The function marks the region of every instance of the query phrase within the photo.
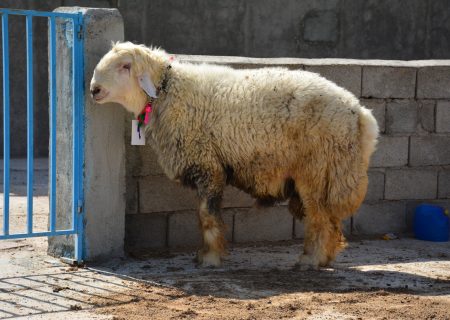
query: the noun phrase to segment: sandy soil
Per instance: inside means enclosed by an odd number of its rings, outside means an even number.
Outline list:
[[[145,292],[134,302],[117,307],[109,307],[99,310],[104,314],[115,314],[114,319],[269,319],[449,319],[450,303],[448,299],[423,297],[392,291],[376,290],[372,292],[324,293],[298,293],[286,294],[258,299],[243,300],[220,297],[192,295],[180,290],[157,289],[147,286],[141,290]]]
[[[206,270],[194,268],[191,261],[192,255],[182,254],[171,257],[146,259],[134,262],[132,267],[121,263],[101,269],[124,275],[132,275],[151,283],[142,282],[126,294],[134,294],[135,299],[126,304],[105,306],[100,303],[97,313],[113,315],[118,319],[450,319],[450,244],[431,245],[413,239],[393,240],[395,241],[365,240],[350,243],[350,247],[338,260],[334,268],[317,271],[300,271],[295,266],[296,253],[302,248],[300,244],[287,243],[235,248],[223,268]],[[119,294],[114,298],[124,298]]]

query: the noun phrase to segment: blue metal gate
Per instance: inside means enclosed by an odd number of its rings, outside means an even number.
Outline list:
[[[84,111],[83,101],[84,97],[83,33],[83,17],[81,13],[76,14],[55,12],[45,12],[21,10],[0,9],[2,32],[3,96],[3,158],[3,180],[4,192],[3,215],[3,232],[0,232],[0,239],[13,239],[22,238],[67,235],[74,235],[74,258],[79,264],[83,259],[83,191],[82,172]],[[10,233],[9,225],[10,221],[10,100],[9,46],[8,18],[13,15],[23,16],[26,21],[26,40],[27,104],[26,108],[27,116],[27,228],[25,233]],[[49,129],[50,133],[49,142],[49,229],[44,232],[33,232],[33,103],[33,31],[32,26],[34,17],[47,18],[49,31],[49,109],[50,119]],[[72,195],[72,217],[70,229],[57,230],[56,225],[56,119],[57,115],[56,76],[56,23],[56,19],[63,19],[70,22],[73,31],[72,62],[72,93],[73,97],[72,114],[73,121],[72,126],[72,172],[73,176]]]

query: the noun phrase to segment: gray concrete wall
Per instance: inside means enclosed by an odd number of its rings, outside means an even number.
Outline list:
[[[125,39],[138,42],[160,46],[171,52],[183,54],[225,55],[260,57],[283,57],[324,58],[329,57],[371,59],[442,59],[450,57],[450,5],[448,0],[302,0],[237,0],[215,1],[201,0],[177,1],[155,0],[51,0],[39,1],[17,0],[2,0],[0,6],[21,9],[30,9],[50,11],[60,6],[117,7],[123,16],[125,25]],[[25,136],[23,115],[25,103],[24,87],[25,69],[24,22],[11,21],[14,27],[10,28],[12,56],[12,126],[14,134],[11,152],[13,156],[25,156]],[[34,25],[36,52],[35,61],[40,61],[35,65],[36,95],[35,117],[38,124],[35,128],[36,140],[36,155],[46,156],[48,131],[47,96],[46,22],[42,19]]]
[[[239,68],[250,68],[270,66],[285,66],[291,69],[301,69],[316,72],[346,88],[360,98],[362,104],[373,110],[382,132],[378,147],[372,159],[369,175],[369,187],[366,199],[356,215],[344,224],[345,234],[366,235],[381,235],[388,232],[403,234],[412,232],[412,219],[415,206],[422,202],[439,204],[450,209],[450,85],[450,60],[402,62],[398,61],[331,59],[266,59],[200,56],[177,56],[182,61],[217,63]],[[149,146],[130,146],[127,142],[127,207],[125,244],[129,250],[199,245],[201,240],[197,219],[197,204],[195,193],[168,180],[158,165],[154,154]],[[224,220],[228,227],[227,240],[236,243],[251,241],[303,238],[303,226],[295,221],[284,205],[261,210],[252,209],[253,201],[248,195],[230,187],[226,190],[223,205]]]
[[[119,2],[119,8],[126,22],[126,39],[155,44],[175,53],[261,57],[346,58],[371,59],[440,59],[449,57],[450,6],[448,0],[305,0],[245,0],[210,1],[206,0],[174,1],[157,0],[151,1],[129,0]]]
[[[123,21],[119,12],[115,9],[74,8],[63,7],[56,10],[63,12],[82,12],[85,24],[84,35],[84,75],[85,79],[84,112],[85,119],[84,128],[84,161],[83,165],[84,193],[84,232],[85,254],[86,260],[96,260],[123,255],[125,221],[125,164],[124,123],[125,111],[117,104],[96,105],[89,95],[89,85],[94,68],[102,56],[110,49],[111,41],[122,41],[124,37]],[[71,170],[72,166],[71,133],[72,92],[70,86],[72,73],[70,60],[64,55],[58,55],[57,63],[60,87],[58,103],[59,116],[58,120],[57,173],[58,199],[57,204],[58,208],[57,213],[60,224],[68,226],[71,216],[71,192],[72,183]],[[54,255],[62,255],[69,256],[73,250],[73,244],[72,237],[53,237],[49,243],[49,252]],[[64,41],[64,28],[58,28],[58,47],[61,53],[67,51],[68,41]]]

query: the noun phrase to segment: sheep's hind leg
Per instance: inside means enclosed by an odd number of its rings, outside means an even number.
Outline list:
[[[298,193],[294,193],[289,200],[288,205],[288,209],[289,211],[298,221],[302,221],[305,215],[305,211],[302,200],[299,196]]]
[[[199,250],[197,256],[198,262],[201,266],[206,267],[210,266],[217,267],[221,265],[222,258],[226,253],[226,244],[224,236],[224,225],[220,215],[219,208],[212,208],[215,210],[211,210],[211,206],[219,206],[219,203],[215,204],[210,203],[215,201],[212,199],[205,199],[200,202],[199,218],[203,236],[203,248]]]
[[[324,211],[320,210],[307,210],[305,218],[305,229],[304,252],[300,257],[299,262],[301,269],[316,269],[327,266],[334,260],[338,252],[345,247],[345,241],[341,231],[341,223],[339,219],[331,216]]]
[[[325,254],[325,250],[324,245],[327,240],[329,234],[326,229],[328,228],[326,218],[316,215],[308,211],[304,220],[305,224],[305,228],[304,249],[302,254],[299,259],[299,265],[302,270],[312,269],[317,270],[320,264],[322,264],[326,261]]]

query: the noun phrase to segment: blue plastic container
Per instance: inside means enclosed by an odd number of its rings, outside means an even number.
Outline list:
[[[444,242],[449,241],[449,220],[448,211],[438,206],[426,204],[423,204],[416,207],[414,221],[414,232],[417,239],[429,241],[440,242]]]

